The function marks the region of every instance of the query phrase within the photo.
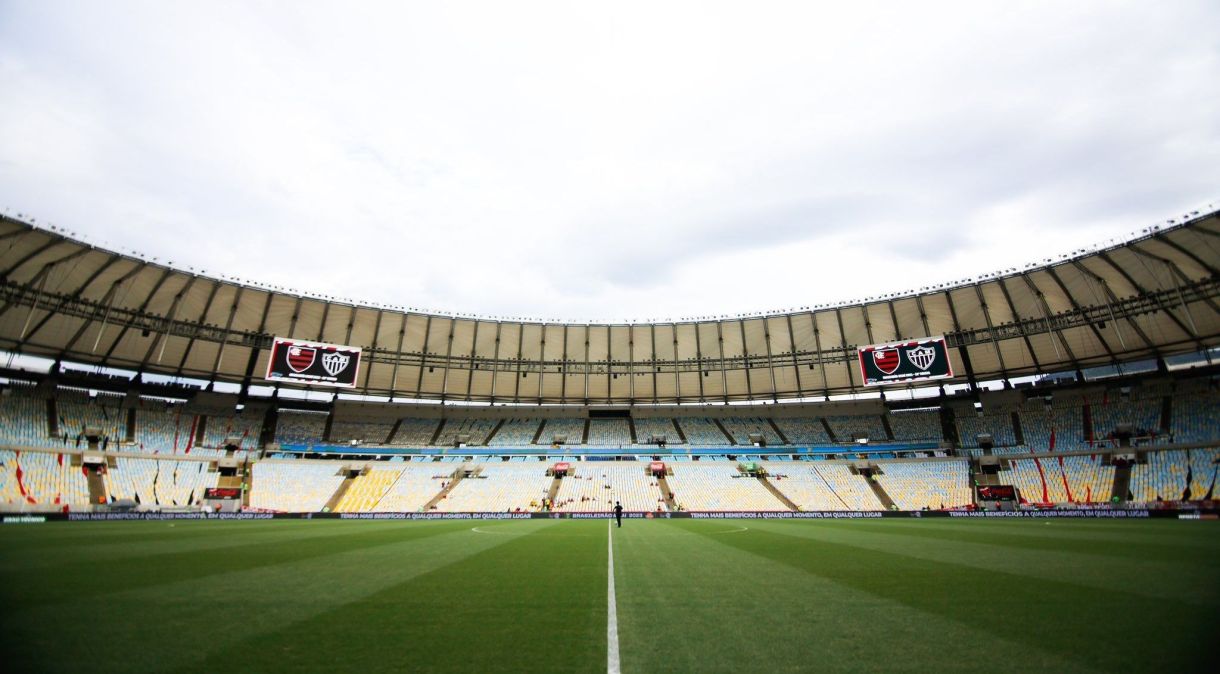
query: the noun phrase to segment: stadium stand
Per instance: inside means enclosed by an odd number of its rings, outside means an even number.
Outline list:
[[[0,396],[0,417],[3,421],[0,425],[0,443],[16,446],[35,447],[71,446],[63,438],[52,438],[48,436],[47,411],[47,401],[35,395],[34,386],[16,382],[12,382],[5,388]],[[61,433],[65,434],[74,440],[76,433],[68,433],[67,429],[61,429]]]
[[[183,412],[181,406],[147,405],[136,410],[136,449],[144,453],[186,453],[193,445],[191,435],[195,419],[194,415]]]
[[[782,444],[782,441],[766,419],[759,417],[725,417],[721,421],[725,428],[733,438],[738,445],[751,446],[750,434],[755,434],[763,436],[765,443],[769,446]]]
[[[963,447],[977,447],[977,436],[981,434],[991,434],[995,447],[1009,447],[1017,445],[1012,424],[1011,413],[1016,410],[1004,405],[1000,405],[993,409],[989,408],[987,413],[981,416],[969,413],[959,413],[956,418],[960,442]]]
[[[483,464],[477,476],[462,479],[446,496],[437,502],[435,509],[440,512],[533,512],[541,509],[553,479],[546,474],[547,466],[540,462],[527,463],[497,463]]]
[[[402,418],[398,428],[390,442],[391,445],[423,447],[428,444],[440,423],[438,419]]]
[[[876,477],[877,482],[900,510],[942,509],[966,506],[973,502],[969,465],[961,460],[910,462],[884,462],[876,464],[881,472]]]
[[[319,512],[344,480],[344,476],[340,471],[341,466],[331,463],[297,462],[285,463],[261,461],[253,465],[253,487],[251,492],[250,505],[255,509],[286,512]]]
[[[1090,405],[1095,446],[1117,446],[1117,440],[1113,437],[1119,424],[1128,423],[1132,425],[1134,435],[1141,438],[1159,435],[1159,418],[1161,410],[1161,401],[1157,399],[1138,399],[1124,400],[1107,397],[1098,402]]]
[[[335,420],[332,426],[330,437],[331,442],[344,443],[354,440],[362,444],[375,445],[384,445],[394,425],[394,421],[343,421]]]
[[[0,448],[0,500],[11,510],[21,510],[27,507],[59,509],[63,507],[81,508],[89,505],[88,486],[81,468],[72,466],[69,457],[63,454],[51,452],[21,452]]]
[[[396,479],[387,489],[380,499],[372,508],[372,512],[417,512],[423,510],[427,503],[439,494],[452,473],[452,466],[443,467],[438,465],[426,464],[408,464],[404,466]]]
[[[1184,450],[1167,450],[1156,452],[1150,452],[1147,456],[1147,462],[1135,465],[1132,470],[1130,483],[1131,501],[1143,503],[1153,503],[1159,501],[1175,501],[1181,499],[1187,493],[1189,466],[1188,452]]]
[[[892,412],[887,416],[895,441],[902,441],[917,442],[924,441],[943,441],[939,410],[913,410],[909,411]]]
[[[206,429],[202,446],[208,448],[219,448],[224,441],[229,438],[241,438],[240,447],[247,450],[257,449],[262,423],[262,414],[251,411],[250,413],[229,415],[207,415],[206,420]]]
[[[1082,406],[1079,400],[1072,400],[1053,404],[1048,408],[1044,398],[1037,397],[1028,399],[1022,403],[1019,415],[1026,445],[1034,452],[1069,451],[1086,448],[1083,424]]]
[[[715,462],[705,463],[701,461],[676,463],[672,466],[673,472],[666,480],[674,497],[675,502],[682,510],[699,511],[723,510],[728,511],[784,510],[782,503],[755,478],[742,476],[733,462]]]
[[[464,435],[470,436],[467,444],[476,446],[484,444],[488,436],[499,421],[492,419],[470,418],[451,418],[447,422],[437,440],[439,445],[448,446],[454,446],[457,442],[457,438]]]
[[[315,444],[320,442],[323,438],[328,412],[301,411],[280,409],[278,416],[275,437],[277,442],[284,444]]]
[[[183,506],[201,504],[204,490],[216,486],[219,474],[211,470],[208,461],[164,460],[124,457],[116,457],[116,467],[106,471],[103,477],[111,502],[124,499],[131,499],[143,506]]]
[[[729,445],[730,443],[724,434],[712,419],[702,417],[682,417],[677,419],[690,445],[712,447]]]
[[[112,442],[117,442],[125,436],[125,413],[122,408],[123,396],[102,393],[92,396],[85,390],[60,387],[56,393],[60,432],[67,432],[70,437],[74,436],[87,428],[96,428]]]
[[[665,437],[667,446],[672,445],[676,446],[685,444],[677,432],[670,417],[642,417],[632,419],[636,429],[637,444],[646,445],[651,437],[658,435]]]
[[[888,437],[880,417],[876,415],[858,416],[850,416],[834,415],[825,418],[836,438],[840,442],[849,442],[858,437],[866,437],[872,442],[885,442]]]
[[[1206,389],[1181,392],[1173,395],[1172,404],[1171,431],[1175,442],[1206,442],[1220,438],[1220,394],[1214,390]]]
[[[544,445],[550,445],[555,435],[566,435],[566,445],[578,445],[582,443],[584,432],[585,419],[559,418],[547,420],[538,443]]]
[[[777,425],[787,438],[792,442],[798,445],[828,445],[833,442],[826,431],[821,419],[817,417],[786,417],[775,419]]]
[[[489,446],[498,447],[521,447],[530,445],[541,424],[541,418],[515,418],[506,420],[489,443]]]
[[[553,509],[558,512],[607,512],[613,509],[615,501],[620,501],[626,511],[650,511],[665,510],[663,496],[653,476],[647,474],[647,462],[578,462],[571,464],[571,473],[561,480]]]
[[[588,445],[614,447],[625,446],[631,444],[630,428],[626,419],[591,419],[589,423],[589,430]]]

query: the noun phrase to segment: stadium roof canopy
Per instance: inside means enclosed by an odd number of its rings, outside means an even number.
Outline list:
[[[246,384],[261,383],[274,336],[363,347],[364,356],[355,393],[453,401],[610,404],[782,400],[862,391],[856,346],[944,334],[959,378],[977,381],[1085,368],[1202,350],[1220,344],[1217,269],[1220,265],[1220,213],[1210,212],[1164,228],[1152,227],[1125,243],[1073,253],[1021,268],[917,292],[788,313],[694,321],[605,324],[564,324],[439,315],[297,295],[197,274],[102,248],[8,217],[0,217],[0,349],[80,363]]]

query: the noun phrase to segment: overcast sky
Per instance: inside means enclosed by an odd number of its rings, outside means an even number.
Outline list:
[[[914,288],[1014,266],[1129,233],[1220,199],[1220,3],[1213,2],[655,2],[393,2],[0,2],[0,207],[64,227],[94,242],[218,274],[326,294],[428,309],[550,319],[674,318],[786,309]]]

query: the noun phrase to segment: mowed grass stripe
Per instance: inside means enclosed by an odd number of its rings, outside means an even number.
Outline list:
[[[789,533],[785,530],[818,523],[796,523],[785,526],[752,526],[749,535],[712,537],[705,528],[690,529],[723,546],[751,553],[921,611],[985,630],[1000,639],[1009,638],[1054,653],[1079,666],[1111,670],[1157,670],[1204,667],[1212,660],[1211,643],[1216,627],[1216,610],[1169,600],[1154,600],[1114,588],[1110,591],[1008,573],[983,570],[963,564],[929,561],[904,555],[900,549],[883,552]],[[1098,573],[1104,573],[1105,563],[1098,563]]]
[[[1187,548],[1189,555],[1177,561],[1108,556],[1056,550],[1051,546],[1013,546],[981,541],[945,539],[925,532],[939,533],[941,529],[929,529],[921,521],[887,524],[884,520],[812,523],[771,521],[758,524],[758,528],[890,553],[898,551],[903,555],[936,563],[962,564],[986,571],[1008,573],[1110,591],[1116,589],[1152,598],[1215,606],[1220,602],[1220,585],[1210,552]],[[986,528],[971,526],[964,530],[962,536],[1002,533],[1025,524],[1006,522],[990,522]],[[1148,523],[1115,523],[1114,527],[1139,529]],[[1220,528],[1193,529],[1193,535],[1201,536]],[[1035,539],[1026,535],[1017,539],[1023,542]],[[1183,529],[1181,535],[1192,535],[1192,530]],[[1113,546],[1118,545],[1111,541],[1098,545]]]
[[[983,653],[992,662],[1016,663],[1046,671],[1089,671],[1086,667],[1041,650],[861,590],[718,542],[722,539],[753,536],[754,522],[631,522],[616,532],[616,565],[624,672],[861,671],[976,671]]]
[[[501,529],[518,528],[527,533],[503,536],[504,543],[269,633],[261,634],[217,652],[191,669],[237,666],[256,671],[340,670],[369,672],[392,671],[606,671],[606,565],[607,545],[604,521],[538,521],[529,523],[488,525]],[[472,540],[498,538],[493,535],[468,532]]]
[[[96,560],[78,555],[72,563],[45,570],[31,569],[6,570],[0,588],[0,601],[7,607],[22,608],[34,605],[74,600],[80,598],[216,575],[237,570],[271,566],[303,559],[330,556],[346,551],[392,544],[406,537],[420,538],[444,533],[448,528],[444,526],[423,526],[404,528],[402,524],[376,522],[364,527],[324,528],[326,535],[304,535],[296,538],[264,540],[252,535],[237,536],[229,546],[200,549],[185,545],[176,550],[120,559]],[[53,574],[56,583],[39,582],[46,573]],[[5,623],[10,612],[6,611],[0,625]]]
[[[97,523],[59,525],[77,529],[77,535],[71,540],[58,539],[55,546],[37,545],[42,540],[8,539],[0,538],[0,572],[30,568],[46,569],[73,564],[85,552],[92,561],[120,560],[166,553],[235,547],[247,541],[265,543],[314,537],[359,533],[361,529],[345,526],[343,522],[332,521],[313,526],[307,521],[285,521],[282,527],[252,522],[250,528],[229,525],[214,531],[215,522],[184,521],[180,522],[139,522],[103,523],[106,527],[117,523],[125,528],[142,527],[145,531],[137,535],[91,537],[89,530]],[[390,526],[388,522],[371,522],[377,526]]]
[[[336,554],[209,576],[34,608],[23,612],[3,640],[5,662],[21,665],[15,671],[78,671],[84,661],[100,671],[141,671],[192,670],[215,652],[266,632],[273,632],[509,541],[508,536],[488,536],[472,539],[465,523],[443,523],[441,534],[422,537],[407,535],[410,530],[434,524],[400,523],[396,527],[404,534],[399,542],[377,547],[351,550],[337,549]],[[347,528],[364,529],[373,522],[349,522]]]
[[[1011,536],[1062,539],[1080,542],[1123,543],[1177,548],[1187,555],[1198,550],[1220,551],[1220,528],[1207,522],[1158,519],[1134,521],[1113,520],[1084,522],[1071,519],[990,520],[986,519],[928,519],[894,520],[890,519],[870,521],[869,524],[911,524],[921,529],[966,533],[972,531],[1001,533]]]

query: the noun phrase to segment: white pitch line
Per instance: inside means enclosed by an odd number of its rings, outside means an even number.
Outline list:
[[[748,527],[741,526],[737,528],[729,530],[722,531],[708,532],[714,534],[719,534],[736,533],[748,531]]]
[[[608,614],[607,621],[607,674],[620,674],[620,668],[619,645],[617,623],[617,611],[614,572],[613,549],[613,531],[612,520],[608,520],[608,589],[607,610]]]

